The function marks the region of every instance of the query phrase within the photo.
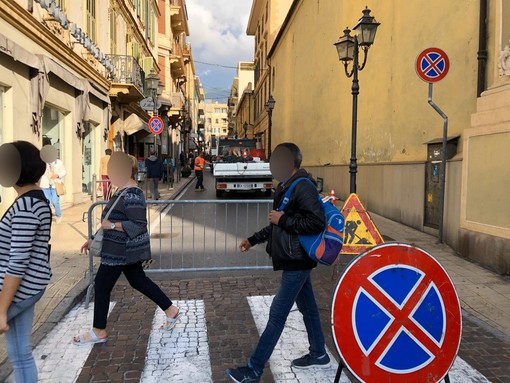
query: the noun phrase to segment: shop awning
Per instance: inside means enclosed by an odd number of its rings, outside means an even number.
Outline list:
[[[144,130],[148,132],[149,132],[149,130],[146,122],[144,122],[141,118],[134,114],[132,114],[125,120],[124,121],[124,125],[123,130],[127,135],[131,135],[139,131]]]

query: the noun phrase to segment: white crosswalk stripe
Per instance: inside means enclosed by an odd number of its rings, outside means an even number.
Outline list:
[[[170,331],[162,330],[161,327],[165,321],[165,313],[157,307],[153,322],[148,347],[146,354],[145,366],[140,382],[147,383],[171,382],[175,383],[194,382],[208,383],[212,381],[212,375],[208,344],[204,302],[200,300],[192,300],[188,301],[174,301],[175,305],[180,308],[182,314],[179,318],[174,329]]]
[[[159,308],[155,310],[141,383],[153,383],[165,381],[179,383],[212,382],[212,373],[208,341],[205,306],[202,300],[175,301],[183,313],[172,332],[160,329],[165,320],[164,313]],[[70,383],[76,381],[92,349],[93,345],[77,346],[72,343],[72,337],[90,329],[93,315],[93,305],[86,310],[81,303],[68,313],[64,318],[39,344],[33,352],[39,371],[39,383]],[[328,368],[316,368],[305,370],[291,368],[291,361],[307,353],[309,345],[302,317],[295,305],[289,316],[283,333],[269,362],[271,371],[276,383],[314,383],[333,382],[338,365],[334,359],[332,353],[328,350],[332,362]],[[458,357],[449,373],[452,382],[475,383],[490,383],[482,374]],[[253,296],[247,298],[258,332],[262,332],[266,325],[273,296]],[[351,382],[343,372],[340,383]],[[14,383],[12,374],[5,382]],[[110,305],[110,313],[115,305],[114,301]]]
[[[335,377],[338,366],[331,352],[327,350],[331,360],[329,367],[325,368],[295,369],[291,368],[291,361],[308,353],[308,349],[309,345],[306,331],[301,314],[298,310],[296,305],[294,305],[288,318],[284,330],[278,343],[269,361],[271,370],[276,383],[298,382],[307,383],[319,383],[334,382]],[[259,334],[263,332],[267,323],[270,307],[273,300],[274,296],[254,296],[247,297]],[[347,383],[351,381],[342,372],[341,383]]]
[[[50,332],[37,346],[33,352],[34,358],[37,365],[39,374],[38,379],[38,383],[70,383],[76,381],[94,345],[90,344],[78,346],[72,343],[72,338],[77,335],[88,331],[91,327],[93,319],[93,304],[91,304],[87,310],[82,303],[71,310]],[[7,379],[7,383],[14,383],[14,378],[12,373],[11,376]],[[109,315],[116,304],[111,301],[109,309]]]
[[[271,370],[276,382],[333,382],[336,374],[337,364],[332,362],[329,370],[312,369],[303,371],[312,371],[311,375],[302,372],[303,370],[291,369],[290,364],[291,360],[306,354],[308,349],[308,342],[306,332],[302,318],[295,304],[287,320],[285,329],[279,342],[270,360]],[[474,383],[491,383],[483,375],[458,356],[449,373],[451,382]],[[259,332],[260,334],[264,330],[269,314],[269,310],[274,296],[256,296],[252,297],[247,297]],[[351,382],[342,372],[341,381],[343,383]],[[327,350],[333,362],[332,354]]]

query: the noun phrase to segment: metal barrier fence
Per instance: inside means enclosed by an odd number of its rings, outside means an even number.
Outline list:
[[[147,214],[151,244],[152,262],[147,270],[148,273],[160,272],[218,271],[247,269],[251,270],[272,268],[271,262],[265,250],[265,244],[254,247],[249,252],[241,253],[238,247],[241,241],[268,224],[268,215],[272,207],[272,200],[147,200]],[[102,210],[107,203],[106,201],[99,201],[92,204],[88,211],[88,232],[90,237],[99,225]],[[89,302],[94,276],[94,259],[89,256],[89,287],[87,293],[86,306]]]

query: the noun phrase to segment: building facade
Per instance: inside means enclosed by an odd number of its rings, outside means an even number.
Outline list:
[[[254,66],[253,62],[239,62],[237,67],[236,76],[233,81],[230,94],[228,101],[229,136],[245,137],[249,136],[254,137],[254,113],[253,96],[254,70]]]
[[[510,273],[510,221],[508,150],[509,140],[508,83],[509,41],[508,10],[503,1],[466,1],[460,9],[451,4],[433,0],[428,6],[442,10],[423,19],[419,3],[376,2],[371,13],[381,23],[374,44],[369,50],[366,67],[360,72],[357,139],[358,174],[357,192],[367,208],[379,214],[438,236],[438,186],[441,175],[437,162],[445,155],[447,160],[444,240],[461,254],[505,274]],[[338,196],[344,199],[349,195],[349,170],[352,118],[351,79],[347,78],[334,46],[346,25],[353,26],[361,16],[362,9],[356,4],[331,0],[316,2],[294,0],[269,54],[271,92],[277,101],[273,114],[273,143],[295,141],[304,152],[304,165],[317,176],[323,177],[325,189],[335,188]],[[428,84],[419,79],[415,71],[415,60],[422,50],[436,46],[444,50],[450,58],[450,72],[442,81],[434,85],[433,101],[448,115],[449,124],[447,153],[442,153],[441,145],[443,121],[427,102]],[[439,33],[447,24],[449,33]]]
[[[206,150],[209,152],[211,148],[210,142],[212,138],[217,139],[223,137],[228,137],[228,105],[225,103],[220,103],[217,101],[205,100],[205,141],[208,145]]]
[[[278,33],[284,21],[293,0],[253,0],[246,33],[250,36],[254,36],[255,40],[254,57],[254,87],[253,91],[254,105],[254,122],[253,135],[259,137],[267,154],[268,152],[268,125],[269,127],[268,115],[265,108],[270,95],[272,94],[272,87],[270,73],[272,70],[267,60],[267,54],[271,50]]]
[[[37,1],[19,0],[7,0],[0,3],[0,143],[23,139],[40,146],[47,143],[56,146],[67,170],[65,181],[66,194],[60,198],[64,207],[89,199],[94,187],[92,176],[98,172],[100,159],[106,148],[127,152],[143,160],[152,148],[164,155],[178,155],[179,147],[185,148],[184,139],[188,120],[188,133],[197,128],[197,119],[192,116],[192,110],[196,115],[195,76],[191,46],[185,41],[189,33],[185,0],[82,0],[78,1],[62,0]],[[158,138],[150,133],[147,124],[150,117],[156,113],[163,117],[168,128]],[[154,92],[147,88],[146,79],[151,73],[159,77],[160,85]],[[142,108],[140,101],[150,97],[158,98],[157,107]],[[8,201],[14,198],[13,191],[2,191],[2,199]],[[188,117],[182,116],[184,110]]]

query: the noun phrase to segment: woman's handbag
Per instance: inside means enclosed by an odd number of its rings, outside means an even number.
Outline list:
[[[60,182],[55,182],[54,186],[56,191],[56,194],[59,196],[61,196],[65,194],[65,187],[64,183]]]
[[[94,236],[91,244],[89,248],[89,254],[96,257],[100,257],[101,256],[103,240],[104,232],[102,227],[97,230]],[[107,220],[109,218],[110,214],[114,209],[116,205],[128,188],[126,188],[117,198],[111,207],[106,215],[103,220]]]

